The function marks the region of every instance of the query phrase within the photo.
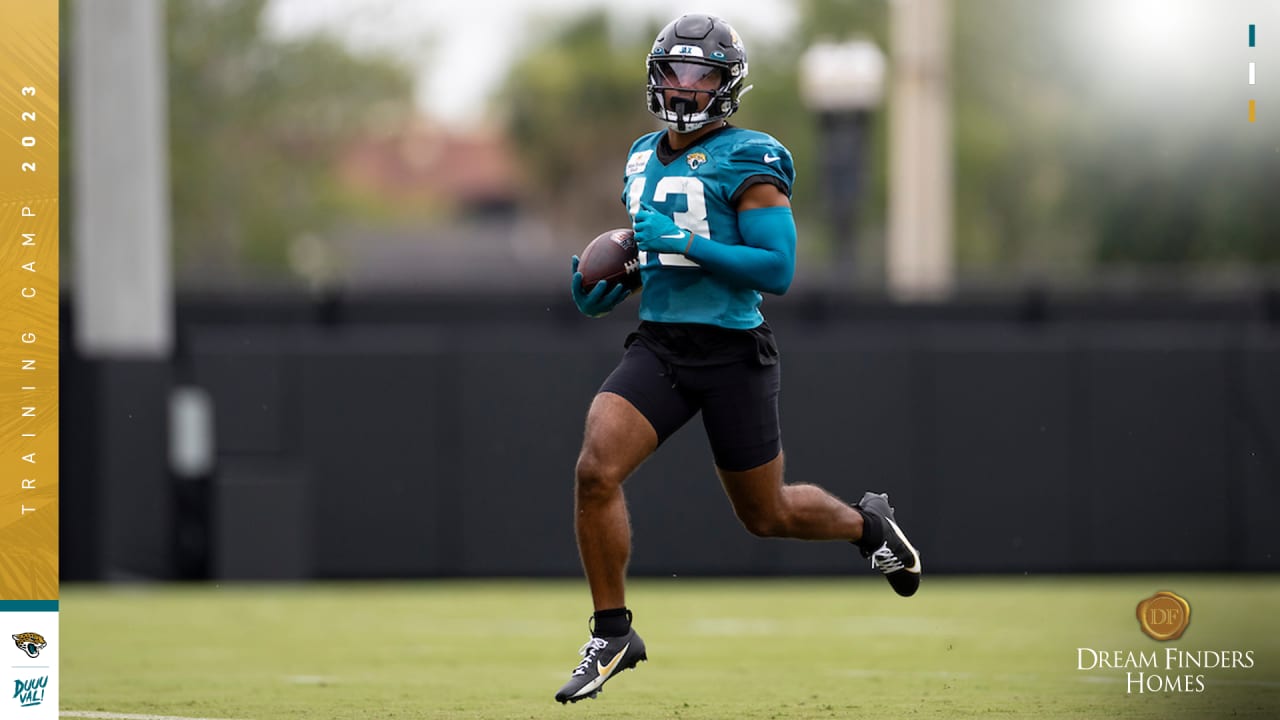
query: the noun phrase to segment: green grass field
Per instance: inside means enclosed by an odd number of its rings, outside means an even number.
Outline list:
[[[657,718],[700,719],[1033,717],[1060,718],[1280,717],[1280,578],[1269,576],[994,578],[928,577],[917,598],[897,599],[878,577],[848,579],[719,581],[674,579],[633,581],[628,598],[651,660],[611,680],[598,699],[562,707],[551,698],[577,661],[576,651],[587,636],[588,597],[581,581],[523,581],[197,586],[66,586],[62,594],[62,710],[261,720],[280,718]],[[1182,671],[1203,674],[1204,692],[1127,694],[1124,669],[1077,670],[1077,648],[1163,653],[1169,645],[1185,649],[1253,650],[1253,668]],[[1138,601],[1161,589],[1177,591],[1192,604],[1192,622],[1182,640],[1159,644],[1140,633],[1134,610]]]

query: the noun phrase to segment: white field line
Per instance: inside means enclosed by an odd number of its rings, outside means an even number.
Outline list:
[[[175,715],[139,715],[134,712],[99,712],[91,710],[62,710],[59,715],[65,717],[94,717],[101,720],[228,720],[223,717],[186,717]]]

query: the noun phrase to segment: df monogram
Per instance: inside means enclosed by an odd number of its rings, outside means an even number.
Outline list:
[[[1190,621],[1190,607],[1186,600],[1173,592],[1161,591],[1139,603],[1137,607],[1137,615],[1142,631],[1150,637],[1158,641],[1175,640],[1182,636]]]

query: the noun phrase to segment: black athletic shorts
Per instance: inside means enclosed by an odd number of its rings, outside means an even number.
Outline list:
[[[778,400],[780,386],[780,368],[771,335],[768,342],[775,350],[767,365],[753,353],[741,354],[727,362],[711,365],[679,363],[661,348],[650,347],[652,340],[640,332],[628,338],[627,348],[619,364],[603,383],[599,391],[621,395],[640,411],[653,427],[661,444],[700,411],[716,465],[725,471],[742,471],[751,469],[773,460],[781,451]]]

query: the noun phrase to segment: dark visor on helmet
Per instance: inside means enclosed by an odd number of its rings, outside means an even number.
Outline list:
[[[724,81],[724,69],[704,64],[675,60],[658,60],[653,63],[653,80],[655,84],[667,88],[710,91],[718,89]]]

